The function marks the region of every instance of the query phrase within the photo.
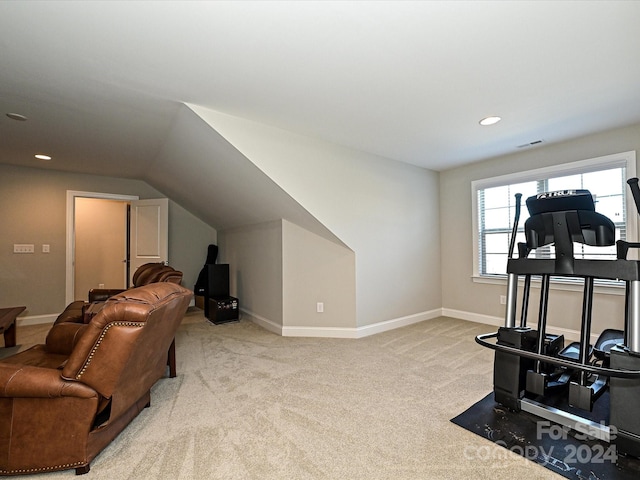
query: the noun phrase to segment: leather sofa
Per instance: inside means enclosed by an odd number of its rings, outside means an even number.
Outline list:
[[[132,278],[133,288],[153,283],[162,282],[167,282],[181,284],[183,276],[182,272],[162,263],[148,263],[142,265],[136,269]],[[90,289],[88,296],[88,302],[103,301],[114,295],[123,291],[123,289]]]
[[[132,278],[133,288],[143,286],[151,283],[162,282],[167,282],[181,284],[183,273],[169,266],[162,263],[148,263],[142,265],[136,269]],[[107,300],[110,297],[124,291],[124,289],[109,289],[102,288],[98,289],[91,289],[88,293],[88,302],[83,300],[77,300],[69,304],[57,318],[56,323],[67,322],[82,323],[84,320],[84,313],[89,304],[94,302]]]
[[[150,389],[166,372],[166,353],[193,295],[191,291],[177,284],[164,282],[131,289],[110,298],[88,324],[67,322],[54,324],[47,335],[46,342],[0,361],[0,475],[28,474],[75,468],[77,474],[88,473],[91,461],[150,403]]]
[[[69,304],[57,318],[54,324],[67,323],[87,323],[90,319],[100,308],[91,308],[96,302],[101,304],[109,298],[125,291],[125,289],[101,289],[91,289],[88,294],[88,301],[77,300]],[[139,287],[153,283],[164,282],[174,283],[179,285],[182,281],[183,273],[163,263],[148,263],[142,265],[136,269],[132,278],[133,288]],[[168,364],[170,368],[170,376],[175,378],[176,374],[175,343],[172,341],[168,353]]]

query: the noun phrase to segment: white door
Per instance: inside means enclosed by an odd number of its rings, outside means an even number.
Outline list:
[[[137,200],[131,202],[130,235],[130,276],[132,277],[137,268],[141,265],[152,262],[168,262],[168,198]]]

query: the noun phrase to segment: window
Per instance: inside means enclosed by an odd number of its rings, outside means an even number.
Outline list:
[[[616,239],[635,241],[637,212],[626,180],[635,176],[635,152],[612,155],[487,179],[472,182],[472,192],[474,204],[474,277],[499,278],[505,276],[509,245],[515,214],[515,193],[521,193],[521,212],[516,243],[525,241],[523,226],[529,215],[525,203],[527,198],[540,192],[570,189],[588,189],[595,199],[596,211],[610,218],[616,226]],[[615,247],[593,247],[581,244],[574,244],[574,255],[578,258],[616,259]],[[553,245],[531,251],[530,258],[554,258]],[[513,257],[518,257],[516,248]]]

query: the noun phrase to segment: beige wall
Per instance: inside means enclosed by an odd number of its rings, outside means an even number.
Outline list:
[[[357,326],[361,327],[414,315],[418,317],[441,307],[438,173],[432,171],[247,121],[198,107],[191,107],[218,132],[279,185],[338,238],[346,246],[355,252]]]
[[[477,283],[473,281],[472,216],[471,181],[475,180],[548,166],[640,149],[640,124],[592,135],[559,144],[544,146],[446,171],[440,173],[441,234],[442,256],[442,306],[456,316],[481,319],[488,315],[487,321],[504,318],[504,306],[499,304],[499,296],[505,294],[505,285]],[[551,292],[548,316],[550,325],[571,330],[579,330],[582,304],[582,292],[555,290]],[[621,328],[625,305],[619,289],[615,294],[597,293],[594,298],[593,333],[598,333],[605,328]],[[536,320],[539,289],[534,289],[531,302],[533,307],[532,322]]]
[[[440,308],[459,317],[500,322],[505,312],[498,298],[505,293],[505,285],[477,283],[472,280],[471,181],[479,179],[632,150],[640,150],[640,125],[595,134],[568,142],[536,148],[437,173],[271,129],[243,123],[247,137],[235,138],[236,143],[245,146],[252,135],[261,154],[258,165],[338,237],[332,241],[332,235],[319,236],[287,220],[278,220],[226,230],[220,237],[220,260],[232,264],[232,290],[241,300],[241,306],[280,326],[361,327]],[[0,305],[28,305],[27,316],[52,315],[64,309],[66,190],[76,190],[139,196],[143,198],[163,197],[162,193],[142,181],[0,165]],[[174,202],[170,200],[169,263],[184,272],[184,284],[191,289],[205,260],[207,244],[218,242],[216,231]],[[578,330],[582,292],[554,290],[550,299],[549,324],[571,330]],[[593,331],[622,326],[623,296],[598,293],[595,297]],[[35,244],[35,254],[12,254],[14,243]],[[319,301],[325,302],[325,314],[317,315],[314,306]],[[333,266],[342,272],[337,284],[332,276]],[[50,254],[41,253],[41,244],[51,245]],[[534,292],[534,315],[538,291]],[[248,146],[247,156],[256,155]]]
[[[246,226],[219,232],[219,258],[218,263],[228,263],[230,267],[230,289],[231,295],[238,297],[241,309],[251,314],[266,327],[276,331],[282,328],[283,307],[282,234],[282,220]]]
[[[331,327],[344,328],[356,328],[355,268],[355,254],[351,250],[305,230],[290,222],[283,221],[283,325],[288,328],[293,327],[315,327],[318,332]],[[317,302],[323,303],[324,312],[317,313]]]
[[[169,200],[169,230],[168,234],[169,250],[169,261],[171,266],[183,272],[183,278],[182,285],[189,289],[193,289],[199,273],[205,264],[208,244],[217,244],[218,239],[216,230],[195,216],[176,202]]]
[[[136,195],[143,199],[163,197],[162,193],[137,180],[59,172],[51,170],[0,165],[0,280],[0,305],[27,305],[27,310],[23,316],[55,315],[65,307],[66,243],[66,190],[86,191],[130,195]],[[207,244],[216,242],[216,231],[170,200],[169,205],[169,262],[176,268],[184,272],[184,285],[191,289],[205,260]],[[19,255],[12,253],[14,243],[36,244],[35,253]],[[41,252],[41,244],[49,244],[51,251],[48,255]]]
[[[241,309],[262,325],[278,333],[289,334],[298,327],[314,329],[313,335],[321,335],[329,329],[336,328],[354,329],[356,325],[355,310],[355,255],[351,250],[285,220],[278,220],[219,232],[220,263],[230,263],[230,282],[232,295],[239,297]],[[318,302],[324,303],[324,313],[318,313],[315,308]]]

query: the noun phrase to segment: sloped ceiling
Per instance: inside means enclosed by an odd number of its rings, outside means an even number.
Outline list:
[[[194,2],[172,1],[0,1],[0,163],[154,180],[157,172],[150,173],[185,102],[433,170],[442,170],[506,153],[542,139],[544,145],[595,132],[640,122],[639,2],[447,1],[206,1]],[[502,115],[503,121],[492,127],[481,127],[477,120],[488,115]],[[198,184],[198,164],[182,166],[192,172],[191,184]],[[33,159],[36,153],[48,153],[54,159],[46,164]],[[13,112],[27,116],[27,122],[13,121],[3,114]]]
[[[296,201],[187,106],[181,106],[172,126],[156,159],[144,175],[147,182],[209,224],[221,230],[246,225],[278,220],[283,218],[336,243],[345,245]]]

